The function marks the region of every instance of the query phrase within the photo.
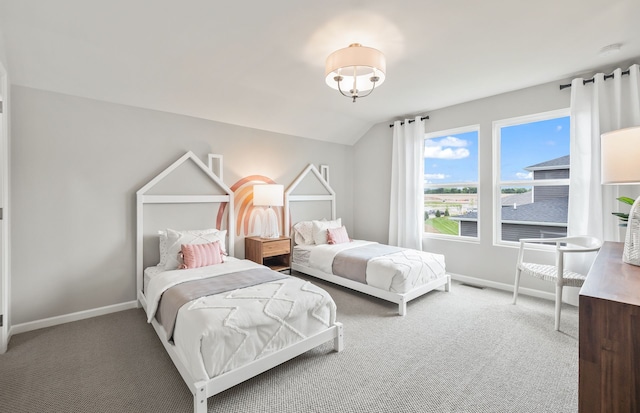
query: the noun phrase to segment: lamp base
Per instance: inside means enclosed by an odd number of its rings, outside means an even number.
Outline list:
[[[262,229],[261,238],[279,238],[280,234],[279,235],[278,220],[275,212],[270,206],[264,210],[264,213],[262,223]]]
[[[625,241],[623,255],[623,262],[640,267],[640,196],[635,201],[630,210]]]

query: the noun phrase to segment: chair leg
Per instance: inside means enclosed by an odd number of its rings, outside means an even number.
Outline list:
[[[562,301],[562,294],[563,286],[561,285],[556,285],[556,291],[555,312],[555,330],[559,332],[560,318],[561,309]]]
[[[518,297],[519,282],[521,273],[521,269],[519,268],[517,268],[515,277],[514,286],[514,291],[512,304],[516,305],[517,295]]]

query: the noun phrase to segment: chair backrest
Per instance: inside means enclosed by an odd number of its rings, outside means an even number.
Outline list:
[[[520,248],[518,256],[518,264],[522,263],[524,258],[524,249],[526,248],[526,244],[555,244],[557,259],[556,264],[560,264],[562,267],[562,255],[565,253],[574,253],[598,251],[602,245],[602,241],[595,237],[584,235],[578,236],[563,237],[547,238],[532,238],[520,239]]]
[[[558,249],[564,252],[585,252],[596,251],[600,249],[602,245],[602,241],[596,237],[588,236],[573,236],[571,237],[565,237],[564,246],[558,244]]]

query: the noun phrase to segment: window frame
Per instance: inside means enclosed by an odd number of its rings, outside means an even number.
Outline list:
[[[493,231],[493,246],[502,246],[519,247],[519,241],[506,241],[502,240],[502,222],[501,218],[502,214],[501,188],[505,186],[534,186],[533,184],[529,185],[522,185],[528,181],[522,180],[517,180],[501,181],[501,129],[505,127],[514,126],[565,117],[570,117],[570,108],[564,108],[555,110],[492,121],[492,145],[493,149],[492,153],[493,193],[493,219],[492,223]],[[570,178],[565,178],[561,179],[551,179],[537,180],[535,187],[548,186],[570,185]],[[547,250],[551,247],[547,245],[541,244],[534,247],[536,249]],[[544,223],[545,226],[558,226],[557,223]],[[531,222],[535,224],[539,222]],[[511,221],[504,221],[508,223]]]
[[[477,237],[458,235],[438,234],[427,232],[425,230],[424,220],[421,221],[421,229],[423,234],[423,238],[438,239],[453,241],[479,243],[481,238],[480,215],[481,210],[480,199],[480,174],[481,166],[480,127],[479,123],[465,126],[430,132],[425,132],[423,140],[423,149],[421,175],[424,176],[424,156],[425,140],[430,139],[444,137],[450,135],[454,135],[471,132],[476,132],[478,137],[477,174],[477,182],[460,182],[444,184],[437,184],[429,185],[425,184],[423,179],[423,217],[425,212],[424,201],[424,191],[428,188],[446,188],[473,187],[477,189],[476,194],[477,198],[476,202],[477,214]]]

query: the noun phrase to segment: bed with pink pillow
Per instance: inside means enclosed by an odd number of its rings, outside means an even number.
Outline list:
[[[374,242],[351,239],[346,228],[340,218],[333,220],[319,220],[301,221],[292,226],[292,235],[295,243],[291,269],[399,304],[399,315],[405,315],[407,302],[440,287],[449,292],[451,278],[446,272],[444,255],[390,246]]]
[[[336,213],[336,193],[329,183],[329,165],[321,165],[320,170],[314,164],[308,164],[286,189],[284,195],[284,223],[285,235],[292,237],[294,242],[292,254],[292,270],[305,274],[398,304],[398,313],[405,316],[408,302],[438,288],[450,291],[451,279],[445,269],[445,257],[440,254],[389,246],[368,241],[351,239],[347,228]],[[330,219],[317,219],[318,216],[329,216]]]
[[[147,318],[192,394],[194,413],[206,413],[208,398],[327,342],[332,342],[336,352],[343,349],[342,325],[336,321],[336,304],[327,292],[307,281],[278,272],[248,260],[234,258],[235,230],[234,192],[192,152],[186,153],[136,192],[136,296]]]
[[[226,256],[221,241],[206,242],[217,234],[216,230],[211,231],[193,244],[181,244],[177,253],[170,248],[164,254],[176,254],[175,259],[167,257],[155,266],[145,285],[143,301],[149,323],[158,323],[165,339],[173,344],[190,374],[196,381],[206,381],[222,375],[307,338],[323,332],[336,323],[336,305],[327,292],[309,282],[274,271],[252,261]]]

